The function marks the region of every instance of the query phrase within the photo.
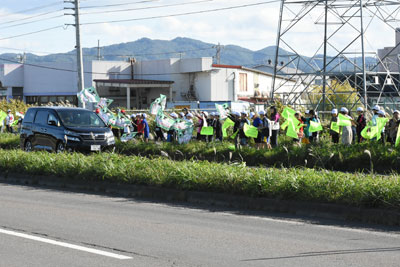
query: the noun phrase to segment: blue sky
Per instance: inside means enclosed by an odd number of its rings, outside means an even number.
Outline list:
[[[179,36],[192,38],[212,43],[233,44],[256,50],[275,44],[279,7],[279,2],[231,10],[200,14],[147,20],[89,25],[82,25],[82,43],[84,47],[96,47],[98,39],[102,45],[134,41],[143,37],[168,40]],[[75,31],[73,26],[65,26],[74,23],[74,17],[63,14],[72,12],[63,8],[73,6],[56,0],[1,0],[0,13],[0,53],[24,51],[34,51],[40,54],[71,51],[75,47]],[[81,23],[104,22],[115,20],[133,19],[189,12],[263,2],[262,0],[149,0],[144,3],[136,3],[141,0],[81,0],[82,14]],[[318,47],[322,35],[315,33],[320,30],[313,20],[321,15],[317,12],[310,17],[310,22],[300,26],[290,39],[299,51],[305,54],[313,52],[313,46]],[[374,52],[377,48],[394,45],[394,30],[375,21],[368,29],[366,49]],[[346,44],[346,38],[350,39],[355,34],[350,29],[343,32],[334,45],[340,47],[342,39]],[[26,33],[44,30],[53,27],[59,28],[30,35],[15,37]],[[168,7],[134,10],[129,9],[155,7],[163,5],[174,5]],[[113,5],[124,3],[129,5],[107,7],[103,5]],[[196,2],[189,5],[176,5],[174,4]],[[120,11],[113,13],[97,13],[105,11]],[[24,10],[24,13],[16,13]],[[28,24],[16,25],[28,22]],[[329,48],[333,53],[333,48]],[[101,6],[96,8],[92,6]]]

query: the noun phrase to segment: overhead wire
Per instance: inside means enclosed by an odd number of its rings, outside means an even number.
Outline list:
[[[37,20],[26,22],[16,24],[0,27],[0,29],[5,29],[21,26],[25,25],[30,24],[46,21],[53,19],[58,18],[64,17],[64,15],[58,15],[50,17]]]
[[[56,26],[43,29],[31,32],[29,32],[17,35],[5,37],[4,38],[0,38],[0,41],[5,40],[13,39],[16,38],[20,37],[34,34],[43,32],[48,31],[59,28],[64,28],[64,25],[58,25],[60,26]]]
[[[30,19],[39,17],[54,13],[60,12],[64,10],[62,9],[57,9],[59,10],[55,10],[41,13],[27,17],[13,20],[4,22],[0,22],[0,25],[3,25],[18,22],[28,20]]]
[[[3,18],[18,15],[16,14],[26,13],[28,12],[37,10],[42,9],[49,7],[58,5],[63,3],[63,1],[57,1],[52,3],[27,9],[17,11],[10,14],[2,15],[1,18]]]
[[[191,15],[222,11],[236,9],[241,8],[258,6],[277,2],[279,2],[282,0],[269,0],[271,1],[267,1],[249,4],[240,5],[227,7],[218,8],[205,10],[195,11],[180,13],[164,15],[138,18],[129,19],[115,20],[105,21],[89,22],[81,23],[81,25],[91,25],[107,23],[116,23],[125,22],[136,21],[147,20],[163,18],[174,17]]]
[[[118,6],[122,6],[138,4],[145,3],[156,2],[160,0],[142,0],[140,1],[136,1],[124,3],[114,4],[99,5],[91,6],[82,6],[79,8],[83,9],[100,8],[114,7]]]
[[[197,1],[182,3],[169,4],[156,6],[145,7],[133,8],[125,9],[113,10],[103,11],[85,12],[80,14],[83,15],[102,14],[111,13],[128,12],[138,10],[145,10],[161,8],[177,6],[182,6],[187,5],[198,4],[200,3],[211,2],[215,0],[200,0],[202,1]]]

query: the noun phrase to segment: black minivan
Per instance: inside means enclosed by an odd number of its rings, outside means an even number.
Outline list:
[[[96,113],[82,108],[52,107],[33,107],[28,109],[23,120],[20,136],[20,148],[26,151],[39,150],[46,150],[58,152],[69,151],[103,151],[114,147],[115,141],[112,131]]]

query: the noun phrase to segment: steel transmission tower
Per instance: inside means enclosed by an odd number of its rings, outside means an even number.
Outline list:
[[[301,102],[312,103],[310,108],[327,112],[330,108],[342,105],[352,108],[358,104],[368,108],[370,91],[379,91],[380,95],[385,94],[385,80],[380,84],[370,80],[374,73],[378,76],[378,66],[383,66],[387,75],[391,80],[398,97],[400,97],[399,87],[395,85],[400,85],[399,76],[392,73],[384,62],[390,58],[389,53],[380,59],[377,55],[376,50],[372,49],[374,40],[379,34],[374,27],[375,23],[383,26],[393,31],[400,26],[400,1],[388,0],[281,0],[276,45],[276,52],[274,62],[274,74],[271,93],[271,99],[280,99],[283,91],[286,98],[285,104],[294,105]],[[289,81],[277,83],[276,76],[285,76]],[[347,91],[338,90],[346,84],[355,89]],[[357,99],[350,104],[346,100],[355,95]],[[399,42],[392,50],[398,49]],[[340,99],[342,103],[331,99]],[[367,43],[371,49],[367,50]],[[367,59],[369,63],[367,70]]]

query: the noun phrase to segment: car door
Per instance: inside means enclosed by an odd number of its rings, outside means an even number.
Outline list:
[[[46,127],[47,131],[45,132],[46,140],[44,140],[46,144],[46,148],[47,147],[52,150],[56,150],[56,146],[58,142],[59,141],[63,141],[64,131],[62,127],[60,127],[60,122],[57,115],[52,111],[49,111],[49,113]]]
[[[33,133],[32,144],[35,149],[46,149],[47,144],[46,141],[47,124],[49,112],[46,110],[38,110],[35,117],[34,124],[32,128]]]

